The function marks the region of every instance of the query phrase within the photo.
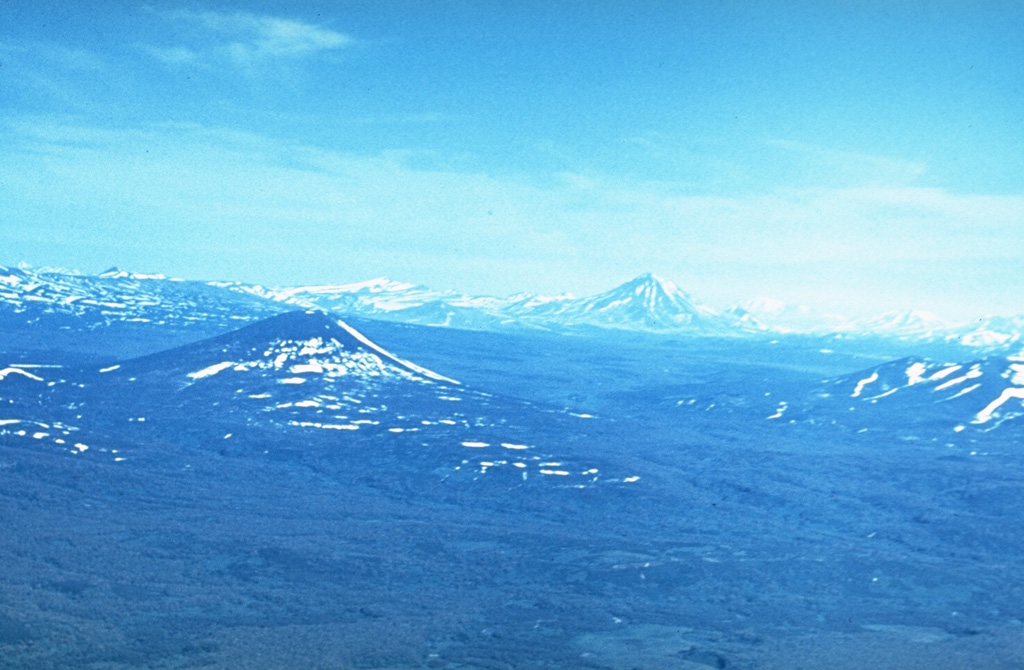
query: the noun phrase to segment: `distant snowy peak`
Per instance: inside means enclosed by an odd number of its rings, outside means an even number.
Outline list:
[[[673,283],[647,272],[609,291],[583,300],[580,305],[582,314],[598,316],[597,321],[628,324],[634,322],[649,326],[661,326],[682,325],[718,317],[714,311],[698,303]]]
[[[844,317],[834,314],[820,313],[805,305],[796,305],[772,298],[760,297],[740,303],[732,311],[740,311],[753,317],[766,329],[782,333],[826,334],[835,332],[848,322]]]
[[[944,407],[943,417],[956,424],[955,430],[960,431],[969,425],[989,429],[1024,416],[1024,357],[991,357],[967,363],[940,363],[918,358],[902,359],[835,380],[832,384],[838,398],[847,397],[857,402],[881,405],[899,403],[904,410],[925,410],[928,405]]]
[[[848,337],[882,337],[909,341],[958,343],[968,347],[995,352],[1006,352],[1024,340],[1024,316],[1012,317],[987,317],[968,323],[957,323],[923,310],[892,311],[866,318],[850,320],[835,314],[820,313],[806,306],[791,304],[771,298],[756,298],[739,304],[729,311],[735,314],[749,314],[769,330],[785,334],[840,335]]]
[[[282,302],[300,307],[315,308],[342,314],[351,314],[405,321],[422,322],[414,317],[413,310],[465,300],[465,297],[451,292],[443,293],[418,285],[390,280],[384,277],[348,284],[305,286],[263,290],[262,295],[275,301]]]
[[[170,325],[192,331],[216,332],[292,309],[318,309],[342,316],[357,316],[407,323],[488,331],[515,329],[557,330],[587,328],[726,336],[772,333],[853,338],[881,337],[912,342],[956,343],[988,353],[1014,353],[1024,349],[1024,316],[983,318],[967,324],[955,324],[923,311],[892,312],[866,319],[852,320],[769,298],[755,298],[720,313],[704,305],[670,281],[648,272],[608,291],[591,296],[518,294],[507,297],[475,296],[382,278],[358,282],[279,288],[229,281],[189,281],[111,268],[100,275],[85,275],[69,270],[32,268],[22,265],[16,268],[0,267],[0,316],[25,323],[68,316],[77,317],[68,327],[86,330],[118,324]]]
[[[333,382],[340,380],[360,382],[400,379],[422,382],[459,383],[403,359],[383,349],[346,323],[319,311],[296,311],[274,316],[233,332],[125,363],[117,368],[103,371],[122,376],[140,377],[150,371],[189,385],[215,377],[219,380],[230,376],[233,385],[243,384],[241,376],[249,380],[248,372],[260,372],[264,382],[269,379],[279,384],[299,385],[314,380]]]
[[[633,330],[689,330],[700,328],[720,331],[737,327],[747,330],[752,329],[741,319],[719,314],[702,305],[671,282],[651,274],[644,274],[609,291],[591,297],[577,298],[569,294],[554,296],[519,294],[504,298],[485,296],[469,296],[450,291],[440,292],[422,286],[394,281],[383,277],[363,282],[333,285],[269,289],[258,287],[232,286],[233,290],[255,293],[267,298],[299,307],[323,309],[331,312],[412,323],[484,330],[502,329],[515,326],[550,329],[584,326]]]
[[[435,293],[425,287],[407,283],[394,281],[384,277],[380,277],[366,281],[336,285],[320,285],[296,287],[277,291],[275,296],[279,299],[286,299],[299,295],[320,296],[349,295],[353,294],[368,295],[393,294],[406,294],[412,291],[419,293]]]
[[[633,309],[648,315],[661,316],[669,316],[688,315],[696,317],[716,316],[714,311],[694,301],[690,295],[680,289],[675,283],[650,273],[645,273],[629,281],[610,291],[594,297],[589,301],[599,309],[606,309],[621,305],[628,305]]]
[[[121,270],[115,266],[97,275],[98,277],[106,279],[121,279],[144,280],[165,280],[169,279],[166,275],[160,274],[151,274],[128,272]],[[173,281],[182,281],[178,279],[169,278]]]
[[[1024,336],[1024,315],[1015,317],[988,317],[979,319],[959,327],[950,339],[957,341],[965,346],[983,348],[992,348],[996,347],[1009,348],[1020,345]]]
[[[905,310],[888,312],[871,318],[853,322],[844,328],[844,330],[903,338],[924,339],[945,339],[956,325],[952,322],[945,320],[930,312],[918,310]]]
[[[766,297],[756,297],[742,303],[738,306],[752,313],[767,316],[780,314],[795,310],[805,313],[809,312],[809,308],[802,306],[794,306],[780,300]]]
[[[524,321],[562,327],[587,326],[627,330],[672,331],[710,331],[722,333],[739,328],[746,329],[741,320],[730,315],[722,315],[696,301],[673,283],[647,272],[609,291],[585,298],[573,298],[569,296],[542,299],[536,297],[512,303],[508,309],[509,314]]]

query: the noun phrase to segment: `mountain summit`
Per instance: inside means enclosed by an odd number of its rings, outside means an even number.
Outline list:
[[[152,371],[161,376],[175,377],[180,382],[189,385],[220,375],[236,376],[256,371],[280,384],[301,384],[311,379],[335,380],[341,378],[361,382],[400,378],[424,382],[459,383],[400,358],[380,347],[343,321],[335,319],[323,312],[311,310],[290,312],[268,318],[241,329],[165,352],[127,362],[119,373],[140,376]]]
[[[715,319],[718,315],[708,308],[694,301],[690,295],[682,291],[672,282],[650,273],[645,273],[609,291],[579,301],[574,310],[574,321],[596,325],[617,326],[638,325],[647,328],[660,329],[677,328],[681,326],[698,326]]]
[[[623,284],[603,293],[579,299],[568,297],[543,301],[535,301],[515,315],[525,320],[568,326],[592,326],[628,330],[724,332],[744,327],[737,319],[722,315],[696,301],[672,282],[651,273],[644,273]]]

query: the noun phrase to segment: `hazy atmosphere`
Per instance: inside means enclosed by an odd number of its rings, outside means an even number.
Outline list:
[[[1024,2],[300,1],[219,2],[0,0],[0,670],[944,670],[1024,668],[1024,95]]]
[[[0,2],[0,263],[66,267],[97,273],[111,266],[198,279],[233,279],[277,285],[351,282],[378,276],[471,293],[597,293],[647,270],[669,278],[705,302],[721,307],[761,295],[851,314],[917,307],[951,318],[1020,313],[1019,288],[1024,280],[1024,198],[1019,175],[1024,159],[1024,48],[1019,36],[1024,10],[1018,3],[832,3],[252,2],[240,3],[28,2]]]

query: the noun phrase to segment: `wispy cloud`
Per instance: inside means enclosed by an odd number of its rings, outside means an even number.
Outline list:
[[[99,72],[106,69],[106,63],[99,55],[86,49],[72,48],[52,42],[40,41],[24,41],[20,42],[0,41],[0,57],[7,61],[6,65],[9,70],[12,62],[22,69],[34,66],[38,68],[47,67],[66,72]]]
[[[797,157],[804,161],[810,169],[842,177],[849,181],[885,184],[904,184],[912,182],[927,172],[927,166],[924,162],[889,156],[869,154],[820,146],[804,142],[784,139],[777,139],[766,142],[768,146]]]
[[[94,82],[103,82],[112,65],[102,56],[91,50],[69,47],[49,41],[0,39],[0,99],[6,94],[13,100],[18,97],[17,93],[40,97],[53,112],[72,110],[81,111],[89,108],[94,104],[92,94],[96,86],[90,87]],[[9,103],[6,98],[2,104],[6,108]]]
[[[145,265],[185,275],[239,276],[239,265],[266,267],[262,282],[331,281],[381,274],[470,291],[503,292],[505,287],[586,294],[649,268],[672,277],[704,299],[726,301],[766,293],[808,301],[814,292],[878,300],[903,286],[926,286],[929,292],[960,296],[966,281],[984,267],[1006,268],[992,305],[1024,280],[1024,247],[1014,243],[1024,229],[1024,196],[961,194],[938,188],[884,187],[790,189],[742,196],[695,196],[667,183],[622,183],[608,176],[565,174],[542,187],[526,178],[497,177],[466,170],[416,167],[415,159],[401,154],[353,154],[282,141],[247,132],[173,123],[118,131],[38,121],[0,128],[8,150],[0,160],[0,197],[9,203],[11,229],[40,237],[39,244],[100,245],[110,249],[156,249],[168,257],[145,259]],[[322,276],[299,279],[272,275],[276,268],[324,268]],[[180,269],[181,258],[191,259],[195,267]],[[72,231],[63,221],[83,222]],[[121,221],[134,222],[128,234]]]
[[[239,66],[250,67],[271,62],[293,61],[344,48],[355,43],[352,37],[328,28],[299,20],[241,12],[227,13],[204,11],[179,10],[162,14],[170,21],[192,27],[191,36],[194,41],[186,45],[150,46],[145,49],[152,56],[166,63],[176,65],[209,61],[225,60]]]
[[[162,47],[143,45],[142,50],[158,60],[162,61],[166,64],[176,66],[196,63],[199,59],[199,54],[194,50],[184,47],[179,46],[175,47]]]

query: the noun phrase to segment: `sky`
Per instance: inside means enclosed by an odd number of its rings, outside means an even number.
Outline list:
[[[180,2],[0,0],[0,264],[66,267],[92,273],[111,267],[197,279],[228,279],[278,286],[352,282],[379,276],[472,294],[598,293],[648,270],[671,280],[706,304],[721,308],[760,295],[854,316],[915,307],[956,319],[1024,313],[1024,4],[1017,2],[554,1]]]

